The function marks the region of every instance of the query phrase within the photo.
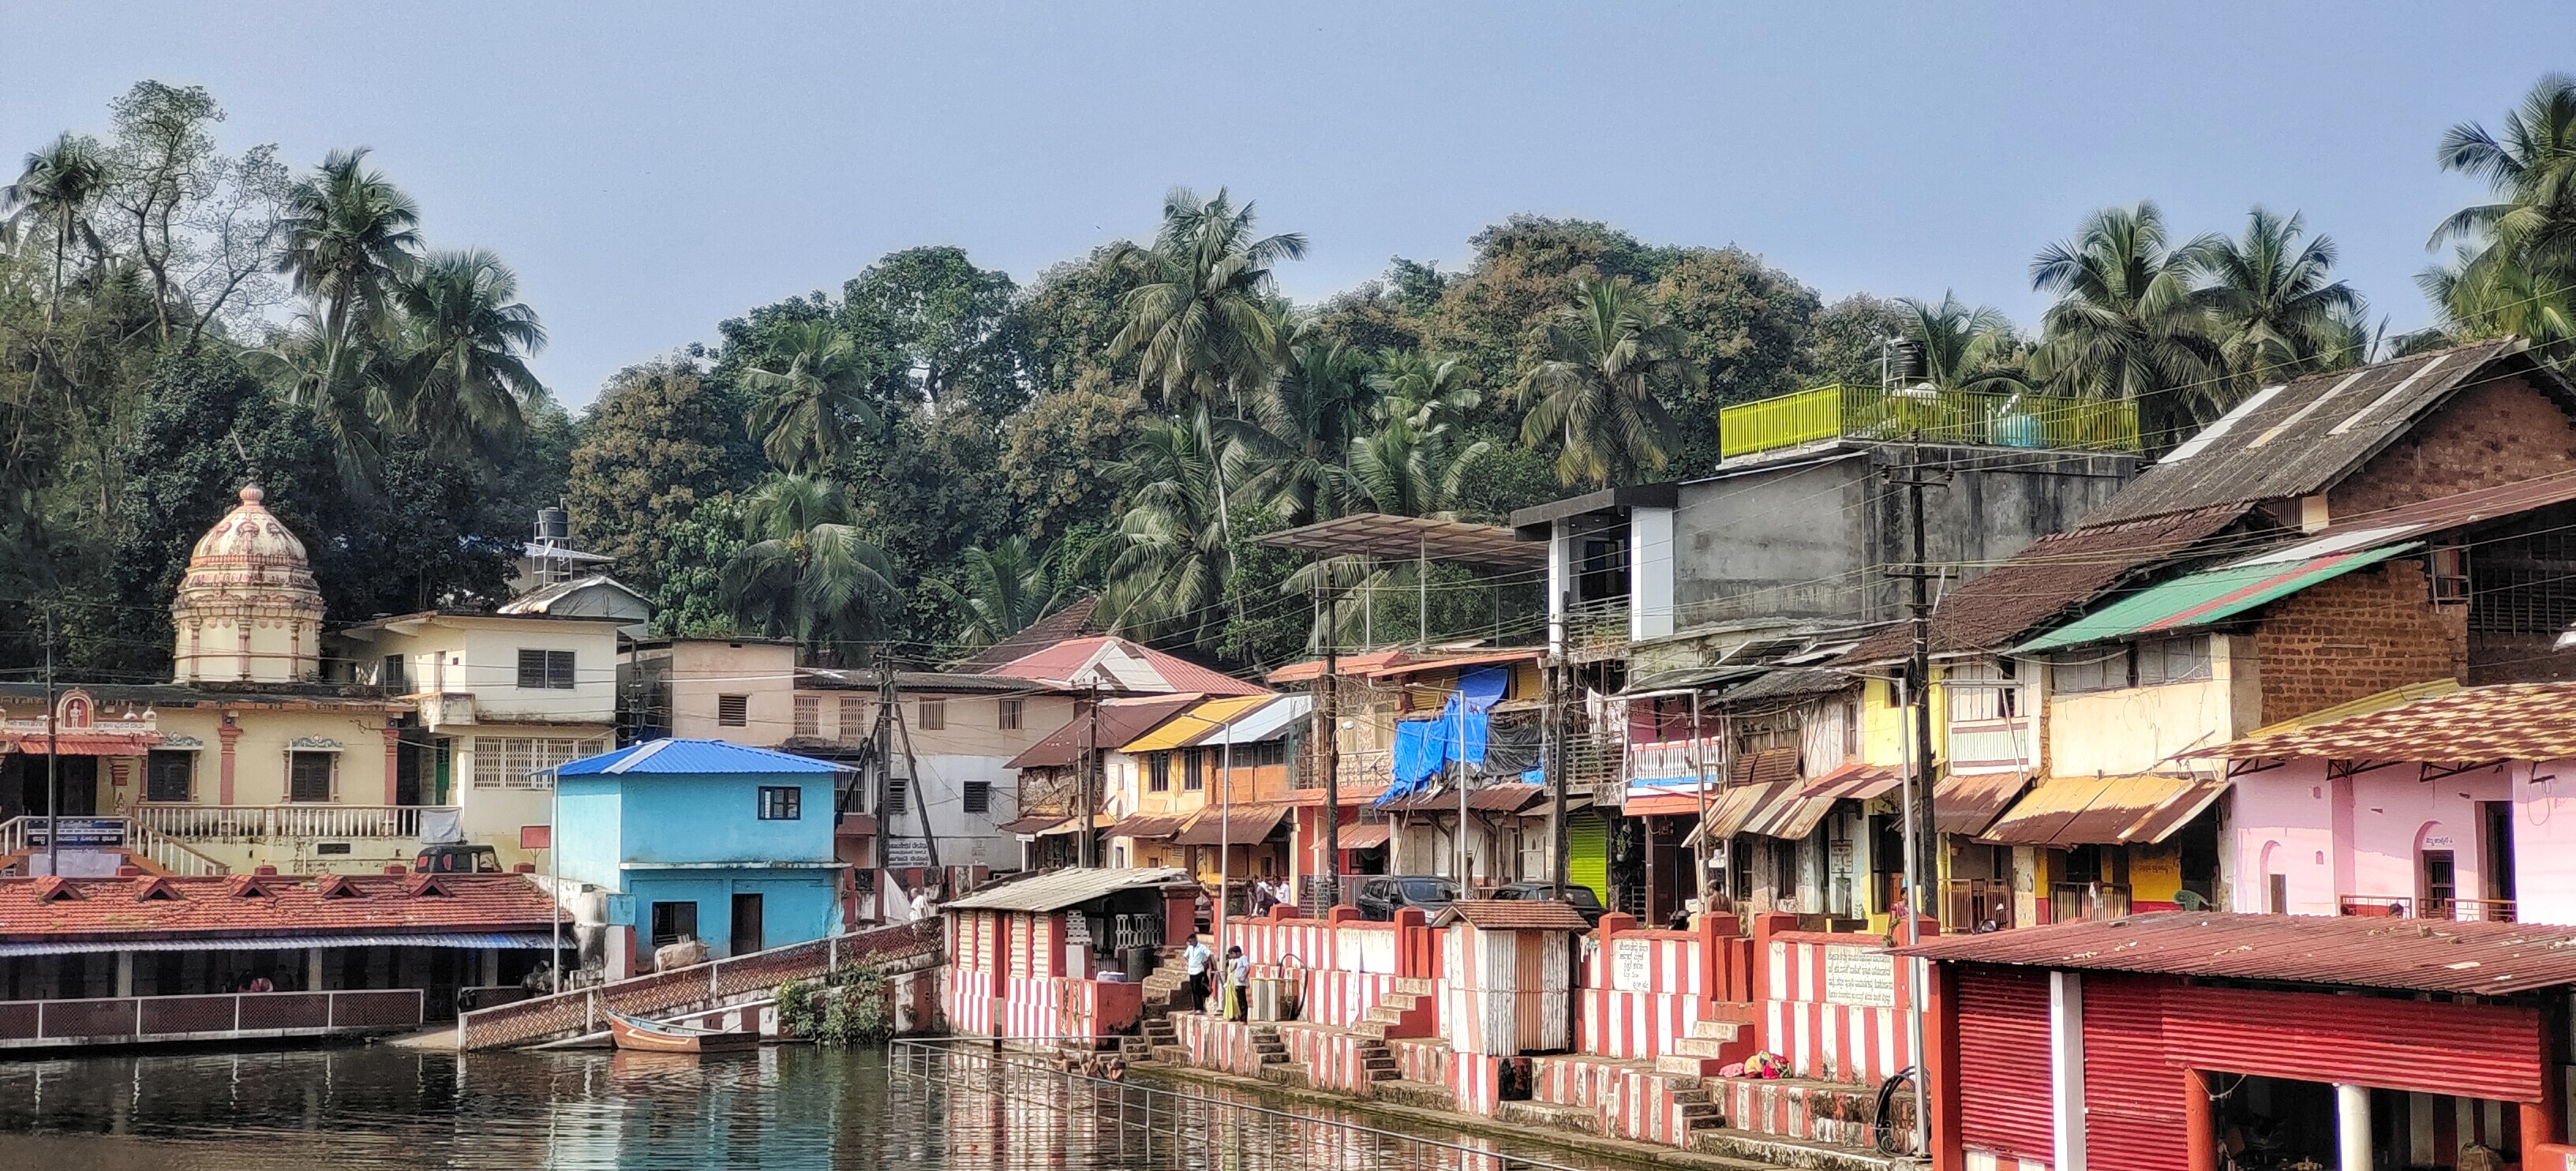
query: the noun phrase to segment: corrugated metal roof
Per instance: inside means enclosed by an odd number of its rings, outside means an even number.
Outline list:
[[[1030,874],[1026,877],[987,886],[946,905],[947,910],[989,910],[1043,913],[1060,910],[1126,891],[1195,885],[1186,872],[1176,868],[1071,868]]]
[[[1371,784],[1347,784],[1338,786],[1337,796],[1342,807],[1370,804],[1389,787],[1384,783]],[[1288,804],[1321,807],[1325,802],[1326,790],[1321,787],[1293,790],[1288,796]]]
[[[1070,815],[1056,814],[1042,814],[1018,818],[997,827],[995,832],[1016,835],[1024,834],[1037,835],[1071,820]]]
[[[1746,830],[1752,821],[1781,799],[1794,800],[1797,784],[1793,780],[1763,784],[1736,786],[1712,791],[1709,797],[1709,811],[1702,824],[1705,832],[1717,838],[1725,838]]]
[[[1235,804],[1230,811],[1212,805],[1192,818],[1172,839],[1173,844],[1189,846],[1246,845],[1262,842],[1269,838],[1286,816],[1289,807],[1281,804]]]
[[[2130,776],[2063,776],[2044,778],[1983,833],[1981,840],[2003,844],[2067,847],[2085,844],[2159,843],[2215,801],[2228,782],[2199,777],[2146,774]]]
[[[2436,922],[2408,919],[2232,914],[2176,911],[1940,938],[1894,952],[1938,960],[2081,970],[2100,970],[2498,996],[2576,984],[2576,928],[2481,922]]]
[[[1118,746],[1118,751],[1167,751],[1197,743],[1205,736],[1221,736],[1229,725],[1280,699],[1277,695],[1230,695],[1222,700],[1210,700],[1171,718],[1153,731]],[[1234,744],[1256,744],[1237,735]]]
[[[1787,668],[1769,671],[1756,678],[1726,691],[1722,698],[1727,702],[1800,697],[1835,693],[1858,687],[1862,681],[1857,677],[1837,671],[1814,668]]]
[[[1096,594],[1080,598],[1018,632],[953,665],[956,670],[972,673],[982,672],[1025,657],[1057,643],[1084,635],[1100,600]]]
[[[1134,739],[1205,698],[1195,693],[1109,699],[1098,704],[1096,727],[1097,743],[1108,749]],[[1061,767],[1078,763],[1095,735],[1094,717],[1086,705],[1078,705],[1073,718],[1006,764],[1008,768]]]
[[[1560,930],[1583,932],[1590,930],[1590,923],[1567,903],[1547,899],[1513,900],[1470,899],[1452,902],[1429,924],[1436,928],[1463,921],[1481,930]]]
[[[615,751],[567,763],[556,770],[559,776],[625,775],[819,774],[828,774],[845,767],[812,758],[719,741],[665,738],[636,744]]]
[[[1367,555],[1397,559],[1426,558],[1435,561],[1504,568],[1545,566],[1549,549],[1543,541],[1522,541],[1510,527],[1387,513],[1353,513],[1260,537],[1264,545],[1336,556]]]
[[[1229,742],[1236,745],[1264,743],[1304,730],[1311,721],[1312,699],[1305,695],[1272,696],[1256,710],[1235,717],[1231,727],[1217,726],[1207,728],[1190,743],[1199,746],[1220,747]]]
[[[1108,836],[1135,839],[1149,839],[1168,838],[1178,832],[1188,819],[1187,815],[1130,814],[1109,826],[1105,832]]]
[[[2031,778],[2021,773],[1946,775],[1934,783],[1934,819],[1937,832],[1975,836],[1982,833],[2024,790]]]
[[[1467,802],[1470,811],[1514,813],[1526,807],[1543,793],[1543,786],[1522,782],[1501,782],[1469,790]],[[1416,811],[1456,811],[1460,802],[1455,787],[1445,787],[1439,791],[1408,796],[1380,807],[1389,812]]]
[[[1794,781],[1786,784],[1778,794],[1745,823],[1741,831],[1794,841],[1806,838],[1832,809],[1838,798],[1829,796],[1807,797],[1797,791],[1801,787]]]
[[[1801,792],[1801,797],[1867,800],[1883,795],[1899,787],[1903,781],[1903,773],[1896,767],[1850,762],[1806,783]]]
[[[1270,689],[1117,636],[1088,636],[1064,641],[1006,663],[980,668],[987,674],[1027,679],[1067,688],[1085,688],[1095,679],[1113,690],[1152,693],[1194,692],[1209,695],[1243,695],[1270,694]]]
[[[2093,523],[2138,519],[2205,507],[2302,497],[2326,490],[2412,426],[2415,421],[2466,384],[2493,373],[2493,364],[2516,353],[2523,343],[2512,339],[2467,345],[2294,380],[2272,394],[2251,400],[2152,466],[2089,518]],[[2513,363],[2514,372],[2534,369],[2527,360]]]
[[[2024,654],[2080,644],[2209,624],[2419,547],[2410,542],[2374,549],[2277,560],[2268,555],[2164,582],[2123,598],[2098,611],[2019,645],[2014,652]]]
[[[2191,756],[2239,759],[2306,757],[2357,761],[2397,762],[2546,761],[2576,756],[2576,682],[2474,686],[2358,716],[2246,738]]]
[[[1391,825],[1383,822],[1341,826],[1337,836],[1340,849],[1346,850],[1374,848],[1385,845],[1391,834]]]

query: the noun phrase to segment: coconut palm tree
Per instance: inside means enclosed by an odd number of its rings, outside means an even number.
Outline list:
[[[1026,538],[1013,536],[988,549],[970,548],[964,554],[966,583],[964,589],[938,578],[927,582],[937,596],[957,612],[962,622],[956,638],[960,647],[977,648],[993,645],[1023,630],[1056,609],[1063,596],[1043,558],[1034,553]]]
[[[2085,396],[2131,400],[2139,403],[2142,429],[2157,442],[2168,442],[2197,423],[2213,419],[2233,403],[2220,378],[2224,369],[2191,286],[2192,266],[2185,254],[2199,241],[2169,249],[2165,221],[2153,202],[2142,202],[2133,207],[2103,209],[2088,218],[2074,239],[2049,246],[2031,262],[2033,287],[2058,297],[2042,317],[2042,338],[2031,360],[2031,375],[2058,390]]]
[[[2204,284],[2194,293],[2227,370],[2242,380],[2241,391],[2353,361],[2351,326],[2363,318],[2363,298],[2346,283],[2330,276],[2338,252],[2330,237],[2306,238],[2301,214],[2282,216],[2259,207],[2251,210],[2241,238],[2209,237],[2193,244],[2184,260],[2200,274]]]
[[[1514,400],[1526,409],[1520,438],[1532,448],[1553,442],[1560,447],[1555,469],[1561,483],[1588,481],[1603,487],[1629,483],[1664,466],[1677,440],[1662,401],[1703,384],[1704,370],[1683,356],[1683,338],[1645,294],[1623,279],[1607,281],[1579,280],[1574,300],[1545,329],[1544,346],[1548,357],[1526,370],[1514,388]]]
[[[1455,359],[1436,359],[1418,350],[1386,349],[1379,353],[1368,383],[1380,396],[1381,417],[1406,417],[1419,426],[1462,423],[1482,398],[1473,381],[1473,372]]]
[[[105,156],[94,140],[65,132],[45,148],[27,155],[19,178],[0,192],[0,244],[49,234],[53,253],[51,291],[46,318],[49,326],[57,319],[67,259],[75,243],[86,244],[95,257],[104,258],[104,246],[87,213],[102,197],[109,181]]]
[[[286,246],[278,267],[291,276],[294,288],[320,305],[315,329],[323,347],[310,393],[326,398],[353,373],[352,353],[361,333],[381,328],[388,320],[395,287],[412,269],[421,245],[418,206],[379,172],[363,166],[368,149],[333,150],[313,174],[290,189],[281,218]]]
[[[1282,340],[1272,267],[1304,256],[1306,239],[1297,233],[1254,236],[1255,208],[1249,202],[1237,209],[1223,188],[1205,201],[1184,187],[1167,193],[1161,226],[1153,246],[1117,245],[1108,260],[1135,283],[1121,301],[1127,320],[1110,342],[1110,360],[1137,357],[1140,381],[1151,398],[1166,404],[1225,403],[1238,417],[1274,362]]]
[[[1284,521],[1293,525],[1338,515],[1345,510],[1352,493],[1344,460],[1347,443],[1364,428],[1370,412],[1369,358],[1361,351],[1345,344],[1312,337],[1290,344],[1278,376],[1257,399],[1250,427],[1219,427],[1224,436],[1242,441],[1248,448],[1246,490],[1268,500]]]
[[[393,300],[402,310],[402,329],[390,404],[397,429],[450,449],[484,439],[513,440],[524,428],[523,408],[543,401],[545,390],[525,360],[545,346],[546,334],[534,311],[517,300],[516,275],[492,253],[479,249],[432,253],[398,284]]]
[[[2533,298],[2564,298],[2566,285],[2576,282],[2576,78],[2554,74],[2540,80],[2495,135],[2476,122],[2458,124],[2445,133],[2436,154],[2442,168],[2484,179],[2497,200],[2459,210],[2438,225],[2427,247],[2456,243],[2465,247],[2445,278],[2427,280],[2446,294],[2439,304],[2464,336],[2509,332],[2494,315],[2520,310]],[[2541,306],[2535,315],[2543,320],[2568,314],[2567,305]]]
[[[863,537],[853,523],[849,496],[839,484],[826,478],[790,474],[774,477],[757,489],[742,506],[749,543],[718,572],[718,588],[744,628],[779,637],[789,637],[821,650],[833,642],[861,640],[877,632],[881,618],[899,595],[892,568],[881,551]]]
[[[1897,302],[1907,316],[1906,332],[1924,345],[1928,380],[1944,390],[2029,390],[2031,385],[2021,366],[2024,345],[2009,319],[1993,307],[1968,305],[1958,300],[1953,292],[1947,291],[1938,303],[1898,297]]]
[[[1452,518],[1465,476],[1492,451],[1491,442],[1480,440],[1461,444],[1453,427],[1444,421],[1424,425],[1407,413],[1386,419],[1375,431],[1351,440],[1347,458],[1350,478],[1361,502],[1374,511],[1410,516]]]
[[[855,429],[875,428],[880,420],[875,408],[864,396],[864,380],[852,338],[830,322],[814,321],[790,325],[769,366],[746,371],[744,384],[760,396],[747,413],[747,421],[772,463],[782,471],[798,474],[819,473],[850,444]]]
[[[1221,513],[1222,479],[1239,474],[1240,449],[1222,441],[1204,405],[1187,420],[1155,419],[1144,422],[1121,461],[1106,471],[1125,491],[1126,509],[1107,548],[1109,561],[1103,607],[1117,628],[1180,634],[1199,642],[1217,627],[1226,583],[1233,571],[1233,559]]]

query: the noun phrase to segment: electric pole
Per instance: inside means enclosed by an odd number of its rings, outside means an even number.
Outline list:
[[[1088,869],[1096,864],[1095,805],[1094,775],[1099,769],[1099,727],[1100,683],[1096,676],[1089,683],[1087,723],[1083,752],[1076,763],[1076,781],[1080,790],[1078,796],[1077,865]]]
[[[1339,906],[1342,888],[1339,846],[1337,675],[1337,641],[1338,595],[1332,594],[1328,574],[1320,587],[1326,591],[1320,601],[1324,618],[1319,637],[1323,640],[1324,664],[1315,703],[1320,740],[1325,791],[1324,828],[1326,895],[1323,907]]]
[[[43,647],[46,694],[47,762],[47,791],[46,832],[49,875],[60,877],[58,817],[62,798],[59,776],[59,746],[58,742],[59,708],[53,651],[53,621],[49,607],[43,615]]]

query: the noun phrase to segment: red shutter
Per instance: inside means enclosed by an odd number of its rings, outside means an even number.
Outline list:
[[[2168,1050],[2198,1068],[2329,1083],[2342,1082],[2396,1090],[2534,1103],[2543,1097],[2542,1028],[2538,1010],[2504,1005],[2443,1003],[2400,998],[2175,986],[2168,990],[2164,1032]]]
[[[2050,1101],[2048,974],[2046,970],[1963,965],[1958,978],[1958,1044],[1962,1141],[1969,1148],[2044,1162],[2053,1158],[2053,1117]]]
[[[2085,973],[2082,982],[2087,1164],[2124,1171],[2186,1171],[2189,1159],[2185,1131],[2184,1066],[2169,1053],[2164,1034],[2167,989],[2176,986],[2171,978]]]

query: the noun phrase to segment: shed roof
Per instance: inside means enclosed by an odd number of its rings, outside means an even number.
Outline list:
[[[2102,609],[2021,643],[2014,651],[2026,654],[2086,643],[2202,626],[2215,623],[2350,572],[2373,565],[2419,547],[2417,543],[2405,542],[2355,550],[2328,550],[2326,542],[2318,541],[2168,580],[2114,601]],[[2373,534],[2357,533],[2351,539],[2359,540]]]
[[[983,672],[1035,653],[1055,644],[1088,633],[1099,601],[1096,594],[1075,600],[1018,632],[978,651],[952,666],[954,670],[970,673]]]
[[[1442,927],[1463,921],[1481,930],[1560,930],[1583,932],[1590,930],[1590,923],[1568,903],[1551,899],[1521,900],[1470,899],[1452,902],[1432,920],[1431,927]]]
[[[1981,833],[2020,796],[2031,779],[2025,773],[2007,772],[1991,774],[1945,775],[1935,782],[1933,792],[1935,829],[1942,833],[1976,835]]]
[[[561,765],[556,771],[559,776],[628,775],[823,774],[839,771],[843,766],[808,757],[714,740],[666,738],[649,741]]]
[[[2259,391],[2154,464],[2089,518],[2095,523],[2144,518],[2205,507],[2302,497],[2324,491],[2345,477],[2457,391],[2488,376],[2529,373],[2563,396],[2566,388],[2520,354],[2525,344],[2519,338],[2480,342],[2303,378]]]
[[[1097,707],[1096,743],[1093,712],[1079,705],[1073,718],[1010,761],[1006,768],[1063,767],[1078,762],[1092,744],[1109,749],[1132,740],[1179,713],[1201,702],[1205,697],[1196,693],[1104,699]]]
[[[1393,558],[1414,558],[1493,567],[1544,567],[1549,553],[1545,542],[1521,540],[1511,527],[1384,513],[1357,513],[1262,536],[1263,544],[1331,556],[1362,554]]]
[[[2306,757],[2356,761],[2403,762],[2540,761],[2576,757],[2576,681],[2470,687],[2347,718],[2255,735],[2191,755],[2237,759]]]
[[[1172,837],[1173,844],[1186,846],[1247,845],[1267,840],[1287,815],[1289,807],[1283,804],[1247,804],[1237,803],[1230,810],[1219,806],[1206,807]]]
[[[948,910],[989,910],[1043,913],[1065,909],[1127,891],[1193,885],[1187,873],[1174,867],[1124,869],[1074,868],[1035,873],[1026,877],[985,887],[946,905]]]
[[[2233,914],[2175,911],[1939,938],[1895,952],[1937,960],[2082,970],[2100,970],[2480,995],[2505,995],[2576,984],[2576,928],[2482,922],[2433,922],[2409,919]]]
[[[1269,704],[1283,701],[1289,697],[1267,696],[1231,696],[1204,701],[1169,719],[1145,734],[1117,747],[1120,752],[1135,753],[1172,750],[1209,740],[1222,742],[1229,727],[1237,728],[1234,743],[1258,743],[1262,738],[1243,735],[1240,729],[1243,722]],[[1285,730],[1284,720],[1276,725],[1277,730]]]
[[[1981,840],[1997,843],[2065,848],[2087,844],[2159,843],[2216,801],[2228,783],[2201,777],[2147,774],[2130,776],[2061,776],[2044,778],[1987,829]]]

